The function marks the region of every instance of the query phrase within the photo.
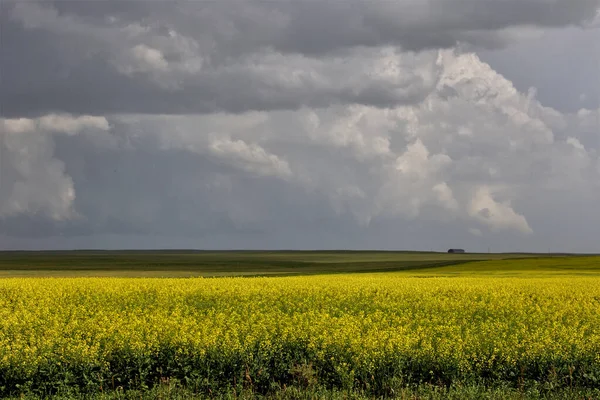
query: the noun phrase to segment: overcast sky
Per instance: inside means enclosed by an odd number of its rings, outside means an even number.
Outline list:
[[[460,246],[470,251],[538,251],[600,252],[600,0],[309,0],[135,1],[1,0],[0,11],[0,249],[105,248],[406,249],[439,250]]]

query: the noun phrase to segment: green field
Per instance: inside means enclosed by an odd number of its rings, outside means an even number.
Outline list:
[[[223,252],[201,251],[55,251],[51,252],[0,252],[0,277],[21,276],[108,276],[135,277],[251,276],[256,275],[296,275],[367,272],[380,272],[429,270],[436,267],[440,273],[450,272],[449,266],[454,266],[453,271],[459,272],[469,270],[471,261],[499,260],[500,264],[494,265],[490,270],[522,269],[521,264],[504,265],[502,260],[531,258],[536,259],[542,257],[547,259],[549,255],[523,254],[489,254],[485,253],[457,254],[430,252],[327,251],[296,252],[292,251],[235,251]],[[560,269],[560,264],[546,265],[552,270]],[[595,259],[588,258],[579,265],[587,265]],[[570,256],[568,263],[573,263],[578,257]],[[549,259],[567,259],[563,256],[554,256]],[[534,269],[539,269],[536,265],[528,264]],[[482,270],[479,265],[475,270]]]
[[[297,399],[399,398],[414,399],[600,399],[600,256],[579,256],[520,254],[461,254],[402,252],[205,252],[176,251],[136,252],[8,252],[0,253],[0,379],[0,397],[29,398],[41,397],[107,399],[262,398]]]

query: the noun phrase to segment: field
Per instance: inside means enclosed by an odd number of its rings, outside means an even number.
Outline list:
[[[221,252],[199,251],[80,251],[74,252],[52,251],[50,252],[0,252],[0,277],[52,276],[67,277],[82,276],[147,277],[242,276],[271,275],[297,275],[367,272],[413,271],[420,269],[462,264],[468,261],[495,260],[537,257],[531,254],[453,254],[429,252],[323,251],[303,252],[281,251],[237,251]]]
[[[281,398],[503,398],[600,398],[600,257],[472,254],[353,252],[251,252],[211,253],[59,252],[55,253],[0,253],[0,268],[6,278],[0,279],[0,397],[31,397],[48,396],[108,398],[251,398],[262,396]],[[201,276],[256,275],[208,278]]]

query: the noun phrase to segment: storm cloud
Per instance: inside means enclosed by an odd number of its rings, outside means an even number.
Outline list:
[[[2,70],[4,76],[0,98],[5,116],[36,115],[60,111],[81,114],[132,113],[175,113],[179,114],[288,109],[355,103],[384,107],[421,102],[435,84],[436,70],[419,68],[421,56],[407,53],[440,48],[501,48],[539,29],[593,24],[598,5],[598,0],[558,1],[523,0],[383,1],[343,1],[282,0],[271,2],[257,1],[235,2],[132,2],[10,1],[2,3]],[[381,54],[383,46],[391,46],[393,50]]]
[[[491,242],[501,250],[538,250],[560,245],[562,251],[595,251],[600,215],[595,209],[600,198],[600,104],[593,100],[600,90],[600,75],[590,72],[585,106],[548,107],[536,88],[523,87],[528,80],[544,84],[522,71],[518,86],[481,58],[494,60],[511,75],[524,57],[518,48],[550,33],[560,38],[561,32],[598,32],[599,1],[360,1],[287,1],[208,2],[8,1],[0,5],[2,27],[0,105],[0,247],[107,247],[402,248],[441,248],[468,243],[482,251]],[[563,227],[563,231],[551,230],[552,220]],[[566,87],[575,77],[565,76],[561,84]],[[595,55],[577,50],[581,59]]]

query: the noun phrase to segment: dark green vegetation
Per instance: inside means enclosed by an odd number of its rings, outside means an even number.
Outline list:
[[[430,252],[329,251],[232,251],[226,252],[204,251],[60,251],[20,252],[0,252],[0,277],[19,276],[89,276],[162,277],[250,275],[302,275],[328,273],[416,271],[440,267],[439,273],[452,272],[444,267],[462,265],[456,272],[464,272],[472,261],[497,260],[548,257],[548,255],[522,254],[493,254],[481,253],[453,254]],[[497,266],[489,270],[497,270]]]
[[[262,395],[242,385],[236,388],[230,388],[226,393],[200,394],[184,388],[179,384],[168,381],[157,387],[146,390],[113,390],[93,395],[82,396],[76,392],[66,392],[47,397],[53,400],[66,400],[76,398],[83,398],[91,400],[150,400],[161,399],[168,400],[248,400],[252,399],[267,400],[359,400],[392,398],[410,400],[593,400],[600,399],[600,390],[575,388],[552,390],[546,390],[534,384],[517,388],[507,386],[490,388],[483,385],[469,384],[463,385],[457,384],[446,387],[433,385],[407,386],[400,386],[392,390],[389,395],[375,396],[358,391],[353,391],[330,389],[318,386],[310,387],[297,385],[281,388],[266,395]],[[12,398],[12,400],[34,400],[40,397],[30,394]]]
[[[444,267],[439,267],[435,266],[426,270],[428,274],[447,276],[481,275],[500,276],[536,277],[551,276],[563,276],[567,277],[582,276],[600,276],[600,256],[565,256],[543,257],[540,256],[523,259],[501,260],[493,260],[473,262],[464,262]]]

